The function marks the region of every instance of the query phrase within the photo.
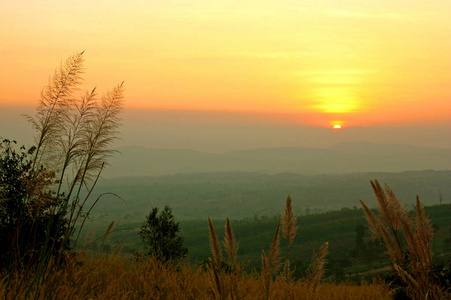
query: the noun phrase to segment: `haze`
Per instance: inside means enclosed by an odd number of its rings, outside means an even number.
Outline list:
[[[126,108],[121,142],[116,146],[189,149],[219,153],[235,150],[282,147],[328,147],[340,142],[360,140],[378,143],[392,143],[450,148],[451,109],[450,92],[451,42],[449,38],[451,2],[443,0],[426,1],[326,1],[134,1],[0,1],[0,39],[4,46],[0,48],[0,135],[18,140],[26,144],[32,143],[29,128],[18,115],[32,112],[42,88],[60,61],[77,51],[86,50],[85,88],[103,91],[124,80],[126,89]],[[334,125],[342,125],[342,130],[331,130]]]

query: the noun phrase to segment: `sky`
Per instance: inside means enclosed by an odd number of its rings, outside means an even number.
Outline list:
[[[29,110],[36,105],[41,91],[60,62],[74,53],[84,50],[86,72],[83,89],[107,90],[125,80],[126,107],[123,143],[139,143],[156,147],[196,147],[191,136],[200,143],[200,136],[209,137],[210,146],[196,148],[220,152],[213,136],[224,133],[228,138],[221,140],[225,148],[235,135],[235,148],[264,131],[269,135],[245,147],[326,145],[341,139],[368,139],[378,142],[400,142],[433,146],[450,147],[451,125],[451,0],[418,1],[414,0],[316,0],[312,1],[268,0],[249,1],[221,0],[72,1],[64,0],[35,1],[29,0],[0,0],[0,108],[4,115],[0,136],[21,131],[16,112]],[[155,135],[145,135],[146,142],[132,137],[140,134],[146,128]],[[342,129],[333,131],[334,125],[341,125]],[[269,137],[276,138],[272,144],[267,141]]]

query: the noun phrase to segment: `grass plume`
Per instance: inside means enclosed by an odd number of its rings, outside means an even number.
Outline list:
[[[290,263],[289,259],[290,255],[290,250],[295,238],[297,229],[296,224],[296,219],[294,216],[294,210],[292,204],[292,200],[291,196],[287,196],[284,212],[282,216],[282,229],[283,235],[287,242],[286,255],[286,260],[284,264],[283,273],[282,271],[282,276],[286,282],[290,282],[294,279],[292,277],[294,272],[290,270]]]
[[[264,288],[266,292],[266,299],[270,299],[270,290],[271,286],[272,278],[278,271],[280,267],[280,260],[279,256],[280,252],[279,250],[280,240],[280,230],[281,220],[279,220],[269,252],[269,256],[268,257],[264,251],[262,253],[262,267],[261,276],[263,283]]]
[[[435,282],[432,273],[432,263],[430,243],[433,237],[433,230],[430,222],[425,215],[423,207],[418,196],[416,197],[415,218],[410,218],[397,197],[389,186],[385,186],[384,190],[377,180],[370,182],[376,197],[378,204],[378,209],[380,217],[376,216],[373,211],[368,208],[363,201],[360,201],[363,208],[370,227],[375,238],[383,241],[387,255],[391,262],[395,271],[405,286],[407,294],[411,297],[419,299],[440,299],[444,292]]]
[[[41,96],[35,117],[25,116],[30,123],[37,134],[35,138],[36,151],[33,163],[33,168],[41,161],[41,157],[52,153],[57,145],[58,137],[61,135],[62,127],[67,110],[73,102],[73,94],[82,80],[81,76],[84,72],[83,65],[83,51],[75,54],[66,59],[54,73],[50,78],[48,84],[41,92]]]
[[[68,252],[72,252],[75,245],[70,243],[76,229],[80,232],[92,208],[85,209],[87,202],[108,159],[114,152],[111,148],[118,137],[121,120],[119,115],[122,111],[124,102],[123,83],[118,85],[98,99],[95,88],[87,92],[78,99],[74,95],[83,80],[84,66],[83,52],[78,52],[66,59],[49,79],[48,85],[44,87],[34,116],[25,116],[34,131],[35,145],[28,150],[29,157],[12,160],[20,163],[26,178],[26,191],[11,209],[18,208],[24,203],[26,209],[21,209],[16,221],[17,225],[14,235],[8,233],[11,238],[11,249],[7,252],[11,266],[30,269],[33,265],[37,265],[35,280],[33,284],[40,285],[45,281],[51,259],[55,259],[54,266],[65,261]],[[81,190],[87,188],[87,196],[81,197]]]
[[[227,278],[229,295],[231,299],[239,299],[238,290],[238,281],[240,276],[241,270],[241,264],[237,263],[237,254],[239,245],[234,236],[230,220],[227,216],[225,228],[225,234],[223,244],[227,254],[228,266]]]
[[[213,257],[213,261],[217,268],[220,268],[222,264],[222,258],[219,240],[214,229],[214,227],[212,221],[210,217],[208,217],[209,230],[209,234],[210,246]]]
[[[327,261],[326,258],[328,251],[329,243],[325,242],[321,247],[318,253],[316,253],[313,257],[312,262],[308,271],[308,275],[310,290],[311,294],[313,295],[319,283],[325,272],[325,268],[324,267]]]
[[[225,228],[225,236],[223,244],[226,251],[227,257],[233,264],[236,264],[237,255],[238,247],[238,242],[237,244],[231,225],[230,220],[227,216]]]
[[[287,196],[286,203],[283,216],[282,217],[282,230],[284,238],[287,240],[288,248],[292,245],[293,242],[296,235],[296,219],[294,216],[294,211],[292,205],[292,200],[291,196]]]
[[[210,258],[208,261],[209,265],[208,269],[210,278],[210,286],[212,293],[222,299],[223,295],[223,282],[221,277],[222,265],[222,258],[220,245],[219,240],[216,233],[214,229],[213,223],[210,217],[208,217],[210,246],[213,257],[213,259]]]

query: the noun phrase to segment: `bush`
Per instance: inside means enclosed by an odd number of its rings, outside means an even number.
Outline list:
[[[36,148],[32,147],[28,151],[22,146],[18,152],[12,147],[17,142],[4,139],[0,145],[0,269],[13,264],[27,265],[33,261],[39,260],[44,246],[51,250],[69,248],[68,241],[64,242],[63,232],[67,230],[67,222],[65,218],[65,211],[56,211],[51,208],[57,207],[60,201],[51,189],[51,185],[54,181],[54,174],[48,171],[42,166],[38,169],[33,171],[32,166],[33,162],[31,158]]]

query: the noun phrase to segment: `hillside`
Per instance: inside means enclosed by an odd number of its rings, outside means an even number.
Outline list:
[[[374,172],[399,172],[409,170],[444,170],[451,169],[451,157],[449,149],[389,144],[377,144],[366,142],[341,143],[329,148],[272,148],[243,151],[235,151],[218,154],[179,149],[152,149],[140,147],[124,147],[116,149],[122,153],[113,157],[110,162],[111,167],[104,172],[103,176],[107,178],[136,176],[155,176],[188,173],[223,172],[256,172],[271,174],[290,172],[307,175],[331,173]]]
[[[326,276],[337,280],[352,279],[359,283],[363,272],[367,272],[367,276],[375,275],[379,268],[384,270],[386,275],[391,273],[385,268],[389,264],[384,254],[384,250],[377,241],[373,240],[362,210],[358,208],[350,209],[344,208],[340,210],[317,214],[311,214],[297,217],[298,230],[290,256],[290,260],[296,268],[295,277],[302,277],[311,260],[313,253],[318,250],[322,243],[329,242],[329,252]],[[256,217],[241,219],[232,218],[232,226],[237,240],[240,244],[238,254],[240,262],[245,262],[247,270],[259,269],[261,265],[261,250],[268,251],[274,234],[278,218],[274,216]],[[451,204],[426,207],[426,214],[437,228],[432,247],[436,263],[447,265],[451,258]],[[184,220],[180,222],[181,234],[184,238],[184,244],[188,249],[187,261],[195,265],[212,255],[209,247],[208,226],[206,218],[198,220]],[[115,231],[106,243],[96,243],[91,249],[97,251],[101,250],[112,251],[122,244],[122,254],[129,255],[143,247],[138,234],[140,226],[144,223],[144,218],[140,221],[132,221],[124,219],[119,219],[116,226]],[[106,229],[109,220],[105,219],[89,223],[86,231],[94,229],[98,236]],[[359,249],[356,244],[356,229],[359,225],[364,227],[363,248]],[[224,235],[225,219],[213,219],[214,226],[220,238]],[[285,250],[285,240],[282,240],[281,249]],[[283,205],[276,211],[282,213]]]
[[[451,171],[412,171],[397,173],[357,173],[337,175],[331,174],[311,176],[289,173],[271,175],[258,173],[218,173],[184,174],[167,176],[129,177],[100,180],[92,197],[107,192],[117,193],[124,201],[111,197],[104,197],[94,209],[92,216],[109,216],[113,218],[126,218],[130,220],[141,220],[152,207],[170,205],[176,217],[180,219],[195,219],[210,216],[216,218],[224,218],[228,216],[238,219],[257,216],[273,216],[279,212],[287,195],[291,195],[298,213],[322,212],[357,206],[360,199],[365,200],[370,206],[375,204],[375,199],[369,184],[370,180],[377,179],[382,183],[388,183],[407,206],[413,205],[417,193],[425,205],[439,204],[441,194],[444,203],[451,203]]]

